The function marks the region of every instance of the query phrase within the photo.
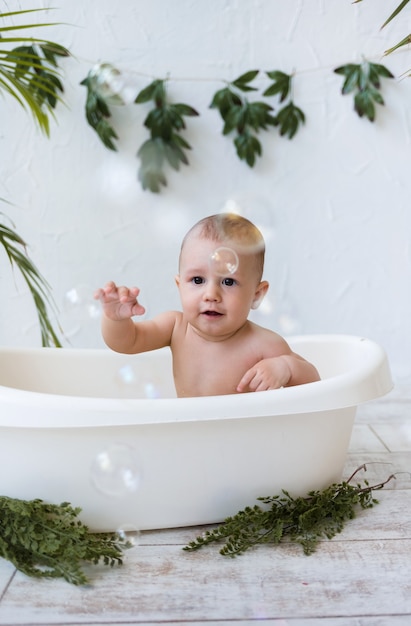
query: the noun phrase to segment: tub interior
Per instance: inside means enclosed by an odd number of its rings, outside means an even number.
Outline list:
[[[136,355],[126,355],[115,353],[107,349],[60,349],[50,348],[28,349],[10,348],[12,349],[0,349],[0,386],[32,392],[68,396],[96,398],[176,398],[173,381],[171,352],[168,348]],[[375,364],[375,357],[385,358],[378,354],[379,347],[368,340],[356,337],[335,336],[291,337],[288,341],[293,349],[316,366],[322,381],[340,376],[350,372],[355,375],[356,369],[368,372]],[[362,349],[361,342],[365,342]]]
[[[0,354],[0,384],[6,387],[40,393],[79,397],[114,398],[172,398],[176,397],[172,374],[171,352],[167,349],[136,355],[123,355],[104,349],[65,349],[43,348],[28,350],[13,349]]]

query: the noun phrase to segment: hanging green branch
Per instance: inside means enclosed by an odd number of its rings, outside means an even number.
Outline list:
[[[300,124],[305,124],[305,116],[302,110],[295,105],[291,96],[292,90],[292,76],[278,70],[266,72],[266,75],[274,81],[262,94],[267,97],[276,95],[280,95],[280,102],[288,101],[277,113],[276,118],[280,131],[280,136],[287,135],[291,140],[298,130]]]
[[[122,549],[130,547],[129,543],[116,534],[105,533],[93,534],[77,517],[81,509],[72,507],[69,503],[65,502],[58,505],[46,503],[39,499],[28,501],[0,496],[0,557],[7,559],[19,570],[29,576],[40,578],[62,578],[75,585],[84,585],[89,581],[82,569],[83,563],[97,564],[101,561],[106,565],[122,564]]]
[[[246,161],[250,168],[254,166],[256,158],[262,154],[262,145],[255,135],[261,130],[266,130],[270,126],[277,126],[277,119],[270,113],[274,109],[265,102],[260,101],[250,102],[241,92],[257,91],[249,84],[258,76],[259,70],[253,70],[245,73],[229,84],[229,86],[216,92],[213,97],[210,108],[217,108],[224,122],[223,136],[235,132],[234,144],[239,158]]]
[[[58,66],[58,57],[69,57],[69,51],[62,46],[53,42],[38,38],[10,35],[14,31],[37,27],[52,26],[51,22],[41,24],[26,24],[18,26],[0,26],[0,88],[17,100],[23,108],[27,107],[43,132],[49,136],[49,120],[48,115],[52,113],[64,90],[60,77]],[[42,9],[0,13],[1,19],[42,10]],[[24,44],[10,50],[3,46],[18,42]]]
[[[143,188],[157,193],[161,190],[161,185],[166,186],[167,182],[164,172],[164,168],[167,162],[174,169],[178,171],[181,164],[189,165],[188,159],[184,151],[191,149],[190,145],[180,134],[185,127],[184,117],[199,116],[198,112],[193,107],[182,103],[174,104],[168,103],[164,80],[155,80],[137,95],[134,103],[141,104],[153,101],[155,106],[146,117],[144,124],[150,131],[150,139],[144,142],[137,154],[141,161],[138,176]]]
[[[36,308],[41,330],[42,346],[50,346],[61,347],[61,344],[51,322],[48,314],[47,307],[51,300],[50,288],[45,280],[27,255],[26,250],[26,244],[20,236],[15,231],[0,223],[0,245],[3,246],[12,267],[17,266],[23,277],[29,289]]]
[[[350,483],[361,469],[366,471],[366,466],[362,464],[347,481],[332,485],[321,491],[312,491],[305,497],[292,498],[286,490],[280,495],[258,498],[266,507],[255,506],[246,508],[235,515],[226,519],[223,524],[199,537],[182,549],[189,551],[197,550],[212,543],[226,542],[220,550],[221,555],[234,557],[259,544],[280,544],[286,537],[302,546],[304,554],[309,555],[314,552],[320,540],[324,538],[331,539],[342,530],[346,521],[355,517],[356,508],[360,507],[364,509],[372,507],[379,501],[373,498],[373,491],[383,488],[396,475],[390,475],[384,482],[371,486],[365,480],[363,485],[359,483],[354,485]]]
[[[111,116],[109,104],[120,105],[125,103],[117,94],[112,91],[111,84],[113,80],[120,76],[120,72],[110,64],[105,63],[98,64],[91,69],[87,76],[80,84],[87,88],[86,108],[86,118],[90,126],[94,129],[101,140],[106,147],[116,152],[117,148],[112,139],[118,139],[117,133],[108,121]]]
[[[372,122],[375,120],[375,104],[384,105],[384,101],[380,92],[381,84],[380,78],[394,78],[393,74],[383,65],[365,61],[360,64],[346,64],[335,69],[334,72],[345,77],[341,91],[343,95],[351,93],[354,93],[354,109],[360,117],[365,116]]]

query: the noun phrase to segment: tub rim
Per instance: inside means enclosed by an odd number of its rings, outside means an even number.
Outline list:
[[[154,424],[240,419],[281,415],[292,415],[347,408],[381,397],[393,389],[393,384],[385,351],[374,341],[360,336],[337,334],[315,334],[311,335],[298,335],[286,338],[293,350],[305,343],[321,343],[330,342],[362,344],[362,357],[350,371],[315,382],[297,386],[256,393],[184,398],[168,398],[148,399],[87,397],[52,394],[18,389],[0,385],[0,404],[5,408],[0,411],[0,426],[19,428],[82,428],[88,427]],[[20,352],[50,350],[62,350],[58,348],[0,348],[0,352]],[[70,349],[71,353],[106,353],[106,349]],[[21,408],[30,406],[30,421],[22,413]]]

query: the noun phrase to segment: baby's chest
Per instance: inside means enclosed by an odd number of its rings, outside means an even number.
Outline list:
[[[181,395],[210,395],[235,393],[238,384],[246,371],[256,363],[257,356],[251,351],[222,350],[216,345],[215,349],[201,350],[183,350],[174,360],[174,373],[176,384],[180,389]]]

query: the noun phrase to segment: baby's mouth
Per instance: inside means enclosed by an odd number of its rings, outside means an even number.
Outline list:
[[[217,317],[222,315],[223,314],[213,310],[207,310],[203,312],[203,316],[204,315],[212,317]]]

